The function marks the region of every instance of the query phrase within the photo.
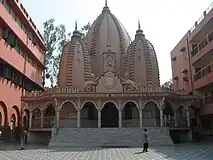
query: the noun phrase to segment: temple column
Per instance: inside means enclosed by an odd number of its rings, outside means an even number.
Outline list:
[[[177,112],[175,110],[174,115],[174,116],[175,128],[177,125]]]
[[[143,126],[143,122],[142,121],[143,117],[143,113],[141,108],[139,111],[140,123],[140,128],[144,127]]]
[[[122,111],[123,110],[119,109],[119,128],[122,128]]]
[[[160,126],[163,127],[163,108],[160,108]]]
[[[101,128],[101,110],[98,110],[98,128]]]
[[[187,124],[189,128],[190,126],[190,121],[189,110],[188,109],[186,110],[187,116]]]
[[[81,111],[79,110],[77,110],[77,128],[80,128],[80,121]]]
[[[30,111],[29,114],[29,128],[32,128],[32,111]]]
[[[41,110],[41,118],[40,116],[41,120],[41,128],[43,128],[43,120],[44,122],[43,110]]]
[[[56,127],[59,128],[60,127],[59,124],[60,118],[59,120],[59,115],[60,111],[58,109],[56,112]]]

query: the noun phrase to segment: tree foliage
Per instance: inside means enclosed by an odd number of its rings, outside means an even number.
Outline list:
[[[57,84],[57,78],[59,69],[60,61],[62,50],[65,44],[70,40],[71,34],[71,33],[66,34],[66,29],[65,25],[55,25],[55,20],[53,19],[49,19],[43,23],[44,31],[43,35],[46,46],[46,53],[44,59],[44,64],[45,68],[44,75],[45,73],[43,81],[44,80],[45,81],[49,80],[50,82],[51,87],[52,87]],[[91,26],[90,23],[88,23],[81,28],[80,32],[82,33],[82,37],[85,38],[86,35]]]
[[[163,85],[162,83],[162,87],[169,89],[172,89],[173,87],[173,85],[172,80],[168,80],[170,81],[166,81]]]
[[[47,51],[46,49],[46,51],[44,63],[45,67],[45,80],[48,79],[50,80],[51,86],[52,87],[56,84],[59,64],[61,53],[63,47],[67,41],[66,30],[65,25],[59,25],[57,26],[54,24],[55,20],[53,19],[49,19],[43,23],[44,28],[44,32],[43,35],[45,42]]]

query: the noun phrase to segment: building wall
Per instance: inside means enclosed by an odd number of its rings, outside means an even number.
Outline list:
[[[172,51],[171,54],[172,73],[173,87],[175,90],[178,89],[183,89],[189,92],[192,90],[192,82],[190,65],[188,40],[188,34],[186,34]]]
[[[15,114],[16,126],[18,126],[18,119],[20,123],[21,109],[21,98],[25,93],[27,91],[42,89],[42,72],[44,67],[43,64],[45,48],[44,42],[39,32],[35,26],[32,20],[27,13],[20,1],[0,0],[0,69],[0,109],[1,115],[7,116],[7,124],[6,124],[1,120],[1,125],[5,125],[10,125],[10,118],[12,114]]]
[[[171,52],[172,69],[173,79],[173,85],[174,89],[184,89],[189,92],[193,91],[197,95],[201,96],[202,100],[202,103],[199,103],[201,110],[202,115],[212,114],[213,112],[213,53],[213,2],[203,13],[199,19],[195,23],[193,26],[184,36]],[[189,81],[187,82],[183,80],[184,75],[186,75]],[[182,73],[185,67],[189,71],[186,73]],[[184,57],[184,52],[188,53],[188,57]]]

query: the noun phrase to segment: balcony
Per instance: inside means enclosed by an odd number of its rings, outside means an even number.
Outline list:
[[[194,85],[195,89],[200,88],[208,84],[213,82],[213,63],[210,63],[210,64],[203,68],[194,75]]]
[[[203,56],[210,51],[213,47],[212,48],[213,44],[213,32],[211,32],[211,33],[206,36],[208,37],[205,37],[205,38],[202,42],[198,44],[193,48],[191,52],[192,62],[193,63],[199,59],[199,58]],[[206,47],[207,45],[208,49],[206,51],[204,50]]]

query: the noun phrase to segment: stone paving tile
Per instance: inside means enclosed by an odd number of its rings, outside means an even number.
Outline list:
[[[213,160],[213,144],[195,143],[197,144],[184,144],[167,147],[162,147],[152,148],[146,153],[141,153],[142,148],[119,148],[91,149],[87,148],[83,149],[75,148],[48,149],[44,147],[36,146],[28,146],[26,150],[18,150],[19,146],[13,145],[7,145],[1,144],[0,149],[0,160]]]

